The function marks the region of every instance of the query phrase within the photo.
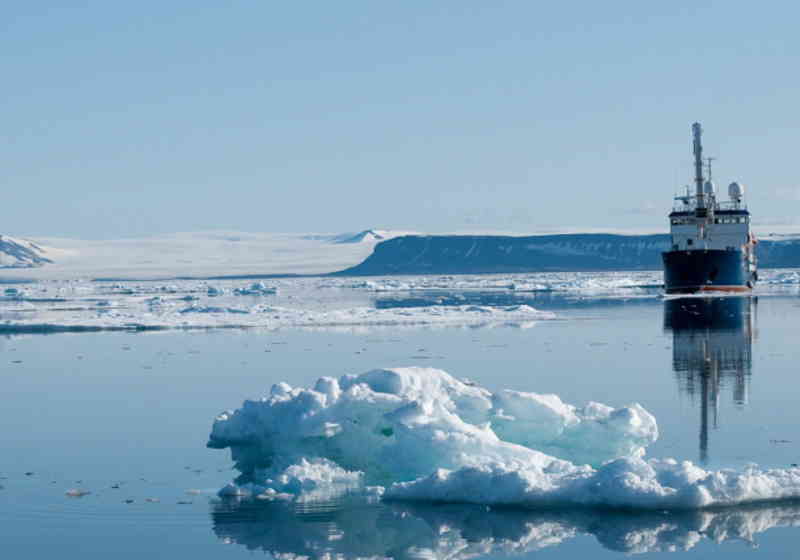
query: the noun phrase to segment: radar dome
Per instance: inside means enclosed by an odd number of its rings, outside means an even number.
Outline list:
[[[713,182],[711,181],[706,181],[704,187],[704,193],[708,195],[713,195],[715,192],[715,186]]]
[[[733,182],[729,185],[728,190],[730,199],[740,203],[743,198],[744,194],[744,186],[737,182]]]

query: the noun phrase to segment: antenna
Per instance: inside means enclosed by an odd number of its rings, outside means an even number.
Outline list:
[[[707,163],[706,165],[708,172],[708,181],[712,181],[712,162],[717,159],[719,158],[715,157],[708,157],[706,158],[705,158]]]

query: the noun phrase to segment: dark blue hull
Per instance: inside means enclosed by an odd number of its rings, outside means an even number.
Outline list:
[[[749,291],[754,285],[756,278],[755,272],[750,272],[746,253],[742,250],[686,250],[666,252],[662,254],[664,266],[664,280],[666,293],[694,293],[702,291]]]

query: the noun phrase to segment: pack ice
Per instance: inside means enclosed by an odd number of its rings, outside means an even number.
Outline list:
[[[658,438],[656,419],[638,404],[616,409],[596,402],[579,408],[565,403],[557,396],[506,390],[495,393],[437,369],[399,368],[318,380],[313,388],[294,388],[285,383],[274,385],[269,396],[257,401],[246,401],[240,410],[222,413],[214,422],[208,446],[215,448],[229,447],[240,476],[219,494],[268,499],[322,499],[356,487],[368,487],[385,499],[560,507],[613,507],[655,509],[686,509],[800,497],[800,468],[707,471],[687,461],[645,459],[645,448]]]

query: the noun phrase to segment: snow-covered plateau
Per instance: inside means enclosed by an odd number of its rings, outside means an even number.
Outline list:
[[[659,437],[655,418],[638,404],[616,408],[593,402],[578,407],[564,402],[556,395],[504,390],[493,392],[440,370],[424,368],[399,368],[370,371],[362,374],[320,378],[312,388],[296,388],[282,382],[273,386],[269,395],[217,416],[207,445],[213,448],[229,448],[240,477],[219,491],[222,497],[268,501],[323,501],[355,490],[391,501],[452,502],[542,508],[617,508],[643,510],[689,510],[800,498],[800,468],[761,469],[753,465],[741,470],[706,470],[686,460],[645,458],[645,448]]]
[[[39,279],[118,278],[123,279],[164,279],[180,277],[195,277],[282,274],[322,274],[352,266],[364,260],[376,244],[407,232],[367,230],[357,233],[335,234],[301,234],[255,233],[220,231],[170,234],[150,237],[110,240],[87,240],[47,237],[37,237],[35,242],[4,236],[0,237],[0,279],[28,278]]]

